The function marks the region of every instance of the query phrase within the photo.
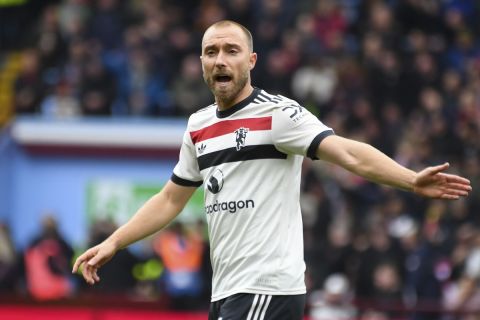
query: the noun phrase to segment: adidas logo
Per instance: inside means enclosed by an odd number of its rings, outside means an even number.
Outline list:
[[[206,147],[207,146],[202,143],[197,149],[198,153],[201,154],[205,151]]]

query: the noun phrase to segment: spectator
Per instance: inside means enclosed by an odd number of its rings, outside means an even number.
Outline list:
[[[175,101],[177,113],[183,116],[186,116],[196,111],[196,105],[207,105],[211,102],[213,98],[203,80],[201,72],[201,66],[197,56],[190,55],[185,57],[182,63],[182,67],[179,75],[173,84],[173,94]]]
[[[236,21],[244,25],[249,29],[253,27],[254,21],[254,11],[253,2],[255,1],[249,0],[223,0],[224,5],[226,9],[226,18],[230,20]]]
[[[381,114],[379,122],[381,127],[380,129],[381,135],[378,142],[381,149],[388,155],[393,156],[396,148],[399,144],[400,138],[402,136],[404,128],[403,124],[404,120],[401,110],[398,104],[391,102],[389,102],[381,107]]]
[[[345,18],[342,13],[342,11],[336,1],[328,0],[323,1],[317,1],[315,11],[314,17],[315,33],[318,40],[324,49],[328,51],[330,49],[334,46],[334,42],[337,37],[342,37],[345,31],[347,26]]]
[[[116,85],[115,80],[108,70],[104,66],[99,57],[91,57],[84,65],[82,80],[80,84],[80,98],[83,103],[82,106],[83,115],[109,115],[112,111],[112,105],[116,94],[115,89]]]
[[[259,76],[257,77],[259,85],[266,88],[274,94],[290,95],[291,89],[290,90],[291,77],[291,73],[289,67],[289,55],[283,50],[281,49],[271,50],[266,58],[265,69],[261,72],[259,72]]]
[[[201,275],[204,250],[204,240],[196,228],[189,229],[180,222],[174,222],[170,228],[161,232],[156,238],[154,242],[154,249],[165,265],[165,273],[163,277],[164,285],[166,291],[173,300],[171,308],[179,309],[187,309],[198,305],[198,298],[202,292],[204,284]]]
[[[73,36],[77,36],[82,33],[82,28],[85,28],[92,12],[92,11],[88,4],[85,0],[68,0],[61,2],[58,6],[58,21],[61,32],[65,37],[66,39],[71,40]]]
[[[378,114],[380,110],[381,106],[389,102],[397,103],[401,100],[400,83],[402,74],[401,73],[401,65],[397,56],[394,51],[383,49],[379,49],[379,51],[374,54],[366,67],[367,69],[367,91],[368,97]]]
[[[122,41],[122,35],[125,21],[123,21],[122,3],[116,0],[100,0],[95,2],[96,6],[94,13],[91,19],[89,29],[91,37],[98,40],[107,51],[121,47]]]
[[[288,6],[292,6],[291,1],[279,0],[258,0],[258,6],[255,11],[255,24],[252,35],[253,33],[255,36],[254,43],[256,43],[256,50],[265,51],[269,51],[280,46],[282,33],[285,31],[290,21],[292,12]],[[260,61],[260,68],[264,62]]]
[[[164,116],[173,114],[173,104],[169,93],[167,90],[165,81],[162,76],[162,74],[156,73],[151,56],[146,52],[138,48],[134,48],[129,54],[129,59],[123,62],[116,71],[118,72],[118,91],[120,94],[120,101],[127,106],[128,114],[135,116]]]
[[[23,269],[23,265],[13,244],[8,226],[4,223],[0,221],[0,294],[10,294],[20,292],[20,282],[23,277],[22,271]]]
[[[472,152],[473,153],[466,157],[464,167],[465,172],[469,174],[472,178],[474,188],[477,187],[471,196],[473,196],[471,200],[465,203],[463,208],[457,212],[453,212],[455,217],[459,217],[459,220],[462,219],[468,220],[473,222],[477,225],[480,225],[479,217],[475,213],[479,212],[480,206],[480,189],[478,184],[480,181],[480,162],[477,154]]]
[[[45,88],[42,77],[42,73],[38,51],[34,49],[27,49],[22,52],[21,61],[21,67],[20,72],[15,82],[14,88],[15,92],[14,100],[15,106],[15,112],[18,114],[31,114],[38,113],[40,104],[45,94]]]
[[[401,318],[402,313],[403,305],[402,279],[396,263],[392,261],[379,264],[376,266],[373,272],[373,293],[371,302],[377,308],[386,312],[391,319]]]
[[[377,34],[381,39],[382,47],[388,50],[396,50],[400,44],[399,37],[398,27],[395,23],[393,9],[385,3],[377,2],[372,2],[373,4],[369,9],[368,13],[369,17],[367,25],[365,29],[369,32]]]
[[[460,277],[455,282],[454,286],[447,296],[446,307],[450,310],[457,312],[465,311],[467,314],[464,318],[469,319],[471,318],[467,316],[469,312],[473,312],[480,302],[480,290],[478,286],[480,278],[480,236],[477,229],[471,229],[469,233],[469,238],[466,243],[467,247],[462,250],[464,259]],[[468,231],[464,228],[463,228],[458,230]]]
[[[39,50],[40,63],[43,70],[45,70],[50,77],[54,78],[59,71],[59,67],[64,63],[67,57],[66,52],[66,46],[59,24],[58,13],[55,6],[51,6],[46,8],[43,14],[40,25],[38,26],[38,30],[36,30],[34,43]]]
[[[312,299],[310,313],[311,320],[329,320],[333,319],[340,320],[352,320],[356,318],[357,311],[352,301],[352,297],[348,280],[346,276],[342,274],[331,274],[325,281],[323,291],[313,293],[311,299]]]
[[[55,119],[63,119],[74,118],[80,116],[81,112],[79,102],[76,96],[74,96],[72,86],[65,80],[61,80],[56,85],[54,89],[54,93],[46,97],[40,106],[42,115],[48,118]]]
[[[69,52],[69,60],[65,64],[62,69],[63,76],[67,82],[71,85],[77,98],[81,102],[78,96],[80,87],[82,83],[83,79],[84,72],[84,68],[91,54],[92,50],[92,45],[87,41],[81,38],[76,38],[71,40],[68,50]]]
[[[311,110],[315,114],[324,113],[326,108],[332,97],[338,82],[337,74],[334,66],[331,60],[324,58],[316,57],[318,58],[311,57],[310,62],[297,70],[293,76],[292,83],[292,93],[296,96],[306,105],[313,105],[317,106],[317,110]]]
[[[35,237],[24,253],[27,290],[32,297],[39,300],[52,300],[66,298],[72,294],[74,289],[71,276],[70,267],[73,256],[73,251],[69,244],[64,240],[59,231],[56,219],[51,215],[46,215],[42,221],[42,229],[39,235]]]
[[[419,306],[420,311],[413,313],[413,319],[436,319],[438,316],[433,308],[426,308],[422,311],[422,306],[434,305],[439,303],[442,298],[442,283],[444,279],[441,273],[437,273],[438,269],[445,260],[446,256],[442,246],[443,237],[442,230],[438,228],[438,224],[423,224],[423,230],[418,229],[418,223],[412,223],[409,228],[405,228],[404,233],[401,237],[400,240],[405,251],[404,266],[405,305],[410,306]]]
[[[372,224],[367,230],[368,247],[359,252],[356,265],[355,273],[355,287],[356,295],[362,299],[372,299],[376,296],[375,277],[375,273],[379,266],[387,263],[400,264],[402,260],[401,252],[387,232],[386,228],[379,222],[373,222]]]
[[[314,279],[316,284],[322,284],[329,275],[335,273],[350,274],[351,260],[353,250],[352,247],[352,241],[350,233],[350,228],[347,221],[345,221],[338,219],[338,221],[334,221],[329,225],[327,241],[324,246],[317,251],[316,259],[313,260],[311,266],[314,268],[316,277]]]
[[[104,269],[99,275],[102,279],[102,285],[93,287],[85,287],[84,283],[82,283],[84,292],[103,293],[117,293],[120,295],[127,295],[133,292],[136,285],[136,281],[133,275],[133,269],[136,263],[142,261],[134,255],[127,249],[121,251],[116,257],[111,260],[117,265],[113,266]],[[93,223],[90,230],[89,241],[89,245],[100,243],[107,237],[112,230],[115,230],[116,226],[111,220],[100,220]]]

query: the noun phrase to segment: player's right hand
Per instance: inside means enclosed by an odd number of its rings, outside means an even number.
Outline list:
[[[72,269],[72,273],[76,273],[81,268],[82,273],[84,278],[86,282],[92,285],[101,280],[97,273],[99,268],[107,262],[115,255],[116,251],[115,246],[107,241],[105,241],[96,246],[89,249],[77,258]]]

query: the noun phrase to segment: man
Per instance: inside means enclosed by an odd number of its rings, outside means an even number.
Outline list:
[[[459,228],[458,233],[465,237],[463,245],[465,248],[458,247],[455,251],[465,250],[466,254],[465,260],[463,263],[462,272],[460,276],[451,287],[451,293],[445,303],[447,308],[454,312],[472,312],[472,319],[480,319],[480,316],[477,311],[477,317],[473,316],[474,311],[479,309],[478,308],[480,301],[480,234],[478,229],[473,227],[467,223]]]
[[[251,85],[250,71],[254,68],[258,56],[253,51],[252,37],[247,29],[233,21],[220,21],[209,27],[203,36],[201,59],[204,78],[215,97],[214,104],[195,113],[190,117],[180,153],[180,158],[171,178],[162,191],[148,200],[128,222],[117,230],[105,241],[82,254],[74,264],[74,273],[83,263],[83,276],[88,283],[93,284],[100,281],[97,272],[118,250],[163,228],[180,212],[197,187],[203,183],[205,190],[205,208],[210,237],[213,272],[212,300],[209,319],[302,319],[305,300],[302,224],[299,201],[301,164],[304,156],[322,159],[339,165],[369,180],[434,198],[455,199],[467,195],[471,189],[469,180],[442,172],[448,168],[448,164],[427,168],[417,173],[401,166],[371,146],[334,135],[333,131],[294,101],[279,95],[271,95]]]

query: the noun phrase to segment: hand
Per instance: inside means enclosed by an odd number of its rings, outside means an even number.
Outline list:
[[[96,246],[89,249],[77,258],[74,264],[73,268],[72,273],[76,273],[79,269],[82,264],[83,264],[82,274],[86,282],[92,285],[101,280],[97,273],[98,269],[112,258],[115,254],[117,250],[113,245],[107,242],[103,242]]]
[[[462,196],[468,196],[468,192],[472,190],[469,180],[459,176],[443,173],[449,166],[448,162],[444,164],[432,167],[429,167],[417,173],[413,185],[413,191],[418,194],[426,197],[444,199],[454,200],[458,199]]]

